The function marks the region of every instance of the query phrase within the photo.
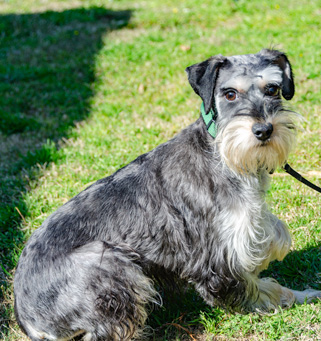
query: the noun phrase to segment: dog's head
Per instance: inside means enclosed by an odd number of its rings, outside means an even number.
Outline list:
[[[189,81],[195,92],[202,98],[207,115],[213,109],[217,114],[216,123],[218,131],[218,135],[216,139],[220,146],[220,151],[228,166],[235,170],[247,173],[257,173],[258,169],[265,169],[270,171],[285,163],[294,141],[295,133],[295,126],[292,112],[283,108],[282,103],[282,96],[288,101],[294,96],[294,84],[291,66],[285,54],[275,50],[265,49],[256,54],[227,57],[220,55],[212,57],[205,61],[191,66],[186,69]]]

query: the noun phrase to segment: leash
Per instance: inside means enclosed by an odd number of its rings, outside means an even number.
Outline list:
[[[321,193],[321,188],[312,183],[303,177],[297,172],[287,163],[283,166],[283,168],[284,170],[293,177],[304,184],[318,192]]]
[[[214,140],[217,135],[217,127],[215,123],[215,122],[217,118],[217,111],[215,105],[213,110],[212,108],[207,114],[205,111],[204,104],[202,101],[201,108],[201,115],[206,126],[207,131],[211,135]],[[287,163],[283,166],[284,171],[299,181],[318,192],[321,193],[321,188],[312,183],[303,177],[297,172]]]

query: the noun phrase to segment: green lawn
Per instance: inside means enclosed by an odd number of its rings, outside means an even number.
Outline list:
[[[167,140],[198,117],[200,101],[189,86],[184,70],[187,66],[219,53],[227,55],[259,52],[262,47],[274,47],[285,51],[291,60],[296,79],[296,94],[291,104],[305,119],[298,137],[297,146],[288,163],[314,182],[321,184],[321,150],[320,145],[321,125],[320,104],[321,60],[321,0],[252,0],[203,0],[150,0],[146,1],[112,0],[51,0],[5,0],[0,2],[0,255],[1,259],[0,278],[2,303],[0,309],[0,336],[5,340],[22,340],[23,336],[16,325],[13,316],[11,288],[15,266],[24,243],[48,215],[70,198],[96,180],[110,174],[136,157]],[[215,339],[262,340],[294,339],[315,340],[321,339],[321,303],[299,306],[268,316],[230,314],[208,307],[191,290],[176,303],[153,312],[149,320],[151,340]],[[279,171],[274,176],[268,198],[273,212],[289,224],[293,238],[293,249],[284,262],[271,264],[265,275],[271,275],[284,285],[299,289],[310,287],[321,290],[321,224],[320,195]]]

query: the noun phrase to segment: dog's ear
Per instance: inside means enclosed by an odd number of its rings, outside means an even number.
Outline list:
[[[287,100],[289,100],[293,98],[295,92],[294,79],[294,74],[293,76],[291,65],[285,53],[283,53],[277,50],[273,50],[265,49],[261,51],[261,55],[262,54],[270,58],[272,62],[272,63],[279,66],[282,71],[282,93],[283,97]]]
[[[186,68],[187,73],[189,82],[196,94],[202,98],[204,105],[205,112],[208,113],[212,108],[214,100],[214,91],[216,80],[217,80],[219,67],[223,64],[226,59],[223,55],[217,55],[206,60],[200,63],[192,65]]]

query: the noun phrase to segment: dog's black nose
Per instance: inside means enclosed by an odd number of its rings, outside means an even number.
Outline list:
[[[273,125],[270,123],[265,124],[261,123],[257,123],[252,126],[252,131],[256,138],[261,141],[265,141],[270,138],[271,135],[273,131]]]

